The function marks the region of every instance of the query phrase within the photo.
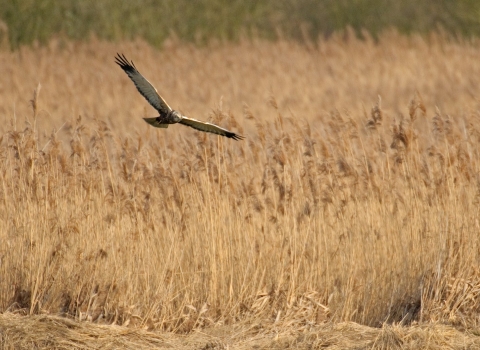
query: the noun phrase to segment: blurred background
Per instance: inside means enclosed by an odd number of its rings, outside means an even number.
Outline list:
[[[456,37],[468,38],[480,35],[480,2],[475,0],[401,0],[266,0],[262,1],[250,0],[142,0],[133,1],[121,0],[87,0],[83,1],[69,0],[3,0],[0,9],[0,43],[13,49],[34,43],[44,43],[53,37],[59,38],[84,39],[95,37],[108,40],[120,40],[142,38],[155,47],[160,47],[167,37],[174,35],[183,40],[200,44],[212,39],[227,40],[236,40],[243,37],[258,37],[268,39],[282,37],[303,40],[314,40],[320,36],[328,37],[333,32],[351,26],[360,37],[368,33],[375,38],[385,28],[395,28],[401,33],[426,33],[439,30]]]

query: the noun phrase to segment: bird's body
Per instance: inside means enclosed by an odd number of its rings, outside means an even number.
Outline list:
[[[178,123],[189,126],[193,128],[201,131],[213,133],[237,140],[243,139],[243,137],[211,123],[199,121],[195,119],[184,116],[179,112],[172,109],[163,99],[151,83],[140,74],[132,62],[128,62],[124,55],[117,54],[116,59],[116,63],[121,67],[134,83],[137,89],[152,106],[159,112],[159,116],[152,118],[143,118],[147,123],[155,127],[162,128],[167,128],[169,124],[174,124]]]
[[[165,113],[161,113],[158,117],[150,118],[144,118],[145,121],[149,124],[155,127],[166,128],[168,127],[168,124],[174,124],[178,123],[182,121],[183,117],[180,113],[174,110],[172,110]]]

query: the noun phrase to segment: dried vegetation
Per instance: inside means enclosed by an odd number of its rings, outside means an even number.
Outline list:
[[[349,34],[310,44],[253,42],[197,48],[171,40],[160,52],[141,42],[114,44],[93,41],[87,44],[52,42],[49,47],[0,53],[3,75],[0,87],[1,140],[0,147],[0,311],[0,342],[9,347],[18,315],[38,315],[31,320],[66,325],[49,314],[100,324],[128,325],[137,338],[142,330],[189,333],[195,330],[244,325],[250,334],[316,334],[275,347],[302,346],[349,348],[337,332],[328,341],[319,335],[328,328],[353,327],[348,321],[383,329],[362,328],[361,334],[373,333],[363,348],[392,348],[425,346],[474,346],[480,308],[479,229],[480,160],[479,49],[475,43],[452,43],[440,37],[406,39],[394,33],[384,34],[378,43],[353,39]],[[246,141],[236,142],[176,125],[162,131],[150,127],[139,118],[154,113],[112,60],[117,50],[126,54],[169,102],[188,116],[211,120],[246,136]],[[449,327],[431,326],[446,336],[433,341],[428,324],[447,323]],[[67,343],[35,343],[39,346],[69,348]],[[454,328],[467,331],[462,345]],[[204,348],[222,348],[226,344],[208,343]]]

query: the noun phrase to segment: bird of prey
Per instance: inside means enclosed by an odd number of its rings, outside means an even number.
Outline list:
[[[239,135],[213,124],[186,117],[177,111],[173,110],[158,93],[154,86],[146,79],[144,78],[136,68],[132,60],[129,63],[125,56],[117,53],[115,61],[125,72],[134,83],[137,89],[144,98],[159,112],[159,116],[152,118],[143,118],[147,123],[155,127],[162,128],[167,128],[169,124],[173,124],[178,123],[189,126],[195,129],[220,135],[237,140],[241,140],[245,137]]]

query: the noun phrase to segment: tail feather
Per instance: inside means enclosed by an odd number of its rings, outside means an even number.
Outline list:
[[[159,123],[156,117],[152,117],[154,118],[143,118],[147,123],[155,127],[160,128],[168,128],[168,125],[170,124],[163,124]]]

